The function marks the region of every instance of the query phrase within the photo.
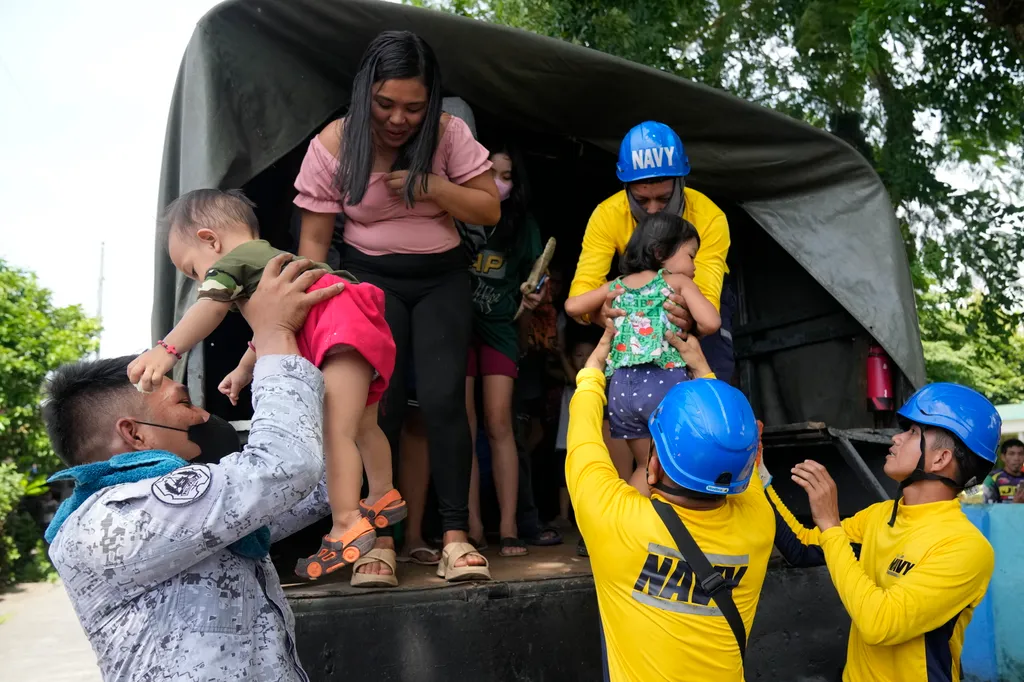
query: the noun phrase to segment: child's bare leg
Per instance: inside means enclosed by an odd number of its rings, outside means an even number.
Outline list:
[[[390,446],[385,435],[378,424],[378,402],[364,407],[363,415],[360,422],[357,440],[358,449],[368,482],[368,493],[365,504],[372,505],[393,489],[393,478]],[[355,572],[371,574],[388,575],[394,573],[384,561],[371,561],[358,567]],[[374,549],[395,549],[394,537],[390,536],[377,536]]]
[[[366,502],[371,505],[393,489],[393,471],[390,446],[385,435],[378,424],[378,402],[365,407],[360,423],[357,439],[357,443],[363,467],[367,477],[368,491]]]
[[[559,490],[559,519],[568,525],[571,504],[571,500],[567,488],[561,487]]]
[[[411,550],[426,547],[422,533],[422,529],[430,477],[429,462],[429,450],[420,409],[412,408],[407,411],[401,434],[401,458],[399,462],[399,487],[408,505],[408,516],[406,524],[405,554]],[[431,559],[437,553],[430,551]]]
[[[491,375],[483,377],[484,407],[488,438],[491,448],[492,469],[500,510],[500,538],[518,538],[516,514],[518,490],[519,460],[512,427],[512,398],[514,379],[508,376]],[[528,553],[524,546],[507,546],[502,548],[503,556],[516,556]]]
[[[650,490],[647,484],[646,472],[650,450],[651,438],[630,439],[625,441],[636,463],[637,467],[628,480],[631,486],[646,496],[650,497]]]
[[[295,570],[300,577],[313,580],[357,561],[373,547],[376,533],[373,526],[363,517],[359,503],[362,480],[362,462],[356,443],[372,373],[370,366],[358,353],[345,350],[332,354],[325,358],[321,366],[325,381],[324,418],[326,484],[332,513],[332,527],[317,553],[298,561]]]
[[[371,366],[358,352],[342,351],[329,355],[321,366],[326,388],[324,405],[325,443],[325,462],[328,494],[332,512],[332,527],[329,537],[336,540],[354,526],[362,517],[359,504],[363,470],[363,462],[356,442],[364,416],[366,399],[373,373]]]
[[[610,432],[610,424],[607,419],[603,421],[602,432],[603,437],[613,463],[620,477],[624,480],[629,481],[633,470],[633,464],[634,458],[630,450],[623,439],[612,439]]]

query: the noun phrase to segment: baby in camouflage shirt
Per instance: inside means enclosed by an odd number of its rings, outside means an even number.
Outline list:
[[[307,290],[311,291],[344,282],[343,292],[313,307],[296,339],[301,355],[321,369],[325,382],[325,462],[333,525],[317,553],[298,562],[296,574],[311,580],[349,564],[378,560],[369,556],[376,539],[376,530],[403,520],[408,508],[393,484],[390,447],[377,422],[378,404],[394,370],[396,346],[384,315],[384,294],[377,286],[358,282],[348,273],[317,264],[327,272]],[[170,259],[185,276],[198,281],[198,298],[168,336],[129,365],[129,379],[143,391],[156,387],[181,356],[213,332],[233,307],[245,314],[245,302],[254,293],[267,263],[282,252],[259,238],[259,226],[251,203],[240,191],[204,190],[189,192],[172,203],[165,213]],[[251,342],[239,365],[218,387],[236,405],[240,391],[251,382],[257,356]],[[360,499],[363,469],[367,474],[370,495],[364,500]],[[364,574],[372,579],[391,579],[395,577]]]

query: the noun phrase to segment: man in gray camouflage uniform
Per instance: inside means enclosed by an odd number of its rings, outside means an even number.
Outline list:
[[[323,480],[322,427],[323,379],[318,369],[299,356],[294,336],[311,306],[339,292],[334,288],[304,293],[323,271],[309,271],[310,262],[272,260],[246,310],[259,358],[254,371],[252,424],[247,446],[213,464],[198,464],[191,461],[212,454],[189,438],[188,427],[206,423],[210,414],[189,402],[185,387],[166,378],[155,392],[141,395],[127,380],[127,358],[80,363],[57,370],[50,382],[50,399],[44,410],[55,449],[70,466],[103,462],[126,452],[167,451],[190,463],[161,477],[104,487],[83,501],[61,524],[49,551],[94,649],[105,680],[163,680],[196,682],[214,680],[307,680],[294,648],[294,620],[270,558],[250,559],[227,547],[267,525],[274,540],[288,535],[329,513]]]

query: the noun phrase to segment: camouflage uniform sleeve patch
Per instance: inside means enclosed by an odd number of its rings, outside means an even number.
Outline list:
[[[194,464],[180,468],[161,477],[153,483],[151,489],[152,493],[159,501],[172,506],[182,506],[190,504],[201,498],[210,489],[211,477],[209,468],[201,464]]]
[[[245,290],[244,286],[237,278],[227,271],[214,268],[208,271],[198,288],[198,297],[223,302],[233,301],[242,296]]]

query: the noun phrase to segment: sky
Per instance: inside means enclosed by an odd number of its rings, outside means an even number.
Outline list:
[[[36,2],[0,1],[0,232],[0,257],[15,267],[34,271],[57,305],[80,304],[89,315],[99,312],[100,244],[105,244],[101,356],[110,357],[148,349],[153,285],[154,237],[159,176],[166,120],[179,63],[196,22],[217,2],[210,0],[176,0],[172,2],[41,0]]]

